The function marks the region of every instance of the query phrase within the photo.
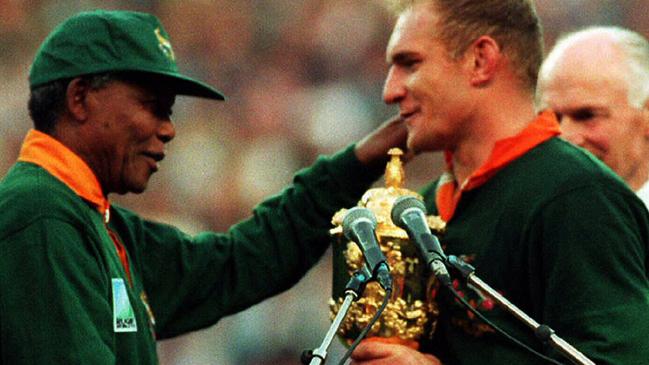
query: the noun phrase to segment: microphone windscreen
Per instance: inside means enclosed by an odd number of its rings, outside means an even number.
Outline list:
[[[373,228],[378,224],[374,215],[369,209],[361,207],[354,207],[347,211],[342,223],[343,227],[343,231],[344,235],[348,238],[353,237],[350,236],[353,225],[353,223],[361,219],[365,219],[370,221]]]
[[[402,196],[396,199],[393,205],[391,212],[391,218],[394,224],[402,228],[404,224],[401,219],[402,214],[408,209],[415,208],[421,210],[425,216],[426,212],[426,208],[423,202],[419,199],[413,196],[409,196],[405,195],[407,196]]]

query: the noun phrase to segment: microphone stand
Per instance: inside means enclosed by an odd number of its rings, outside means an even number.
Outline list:
[[[305,350],[301,357],[302,364],[309,365],[318,365],[323,363],[326,359],[328,349],[348,311],[353,301],[357,300],[362,294],[368,281],[371,279],[371,275],[365,265],[361,269],[357,270],[352,276],[346,285],[345,290],[345,298],[337,314],[329,328],[321,345],[314,350]]]
[[[549,343],[552,347],[560,352],[575,364],[580,365],[595,365],[595,363],[589,359],[582,353],[554,333],[556,332],[546,325],[541,325],[517,307],[475,275],[475,270],[473,267],[454,255],[448,255],[448,263],[458,270],[466,280],[469,283],[481,290],[503,307],[509,312],[533,330],[535,334],[541,341]]]

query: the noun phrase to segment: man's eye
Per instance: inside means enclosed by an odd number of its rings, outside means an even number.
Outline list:
[[[161,107],[156,107],[154,110],[155,115],[158,117],[165,119],[169,118],[172,114],[172,110],[171,108]]]
[[[596,116],[592,110],[579,110],[572,114],[572,119],[573,119],[577,121],[587,121],[592,119]]]
[[[166,103],[162,103],[156,100],[149,100],[144,102],[144,104],[148,110],[153,113],[157,117],[163,119],[169,118],[172,114],[172,108]]]
[[[401,68],[407,69],[411,69],[417,66],[420,62],[421,61],[417,58],[408,56],[409,55],[398,55],[394,60],[394,64]]]
[[[401,64],[401,66],[408,69],[412,69],[416,67],[419,63],[419,61],[414,59],[405,59]]]

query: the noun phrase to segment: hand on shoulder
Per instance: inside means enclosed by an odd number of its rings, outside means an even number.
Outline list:
[[[401,159],[405,161],[409,160],[413,155],[408,152],[406,144],[408,132],[405,124],[399,115],[395,115],[382,123],[382,124],[356,144],[355,151],[356,155],[360,162],[366,165],[372,165],[380,163],[384,164],[388,159],[387,151],[394,147],[398,147],[402,149],[405,154]]]

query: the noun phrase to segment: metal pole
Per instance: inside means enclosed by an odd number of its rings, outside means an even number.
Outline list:
[[[478,288],[517,318],[534,330],[536,335],[543,340],[547,341],[555,348],[575,364],[580,365],[595,365],[595,363],[589,359],[582,353],[564,340],[555,334],[553,330],[546,325],[541,325],[529,316],[475,275],[475,269],[470,265],[453,255],[448,255],[448,263],[452,265],[461,272],[468,282]]]
[[[350,291],[346,293],[345,299],[340,308],[325,337],[321,346],[314,350],[312,354],[313,357],[309,365],[317,365],[321,364],[325,360],[327,355],[327,351],[331,343],[347,313],[356,295],[356,294]]]

